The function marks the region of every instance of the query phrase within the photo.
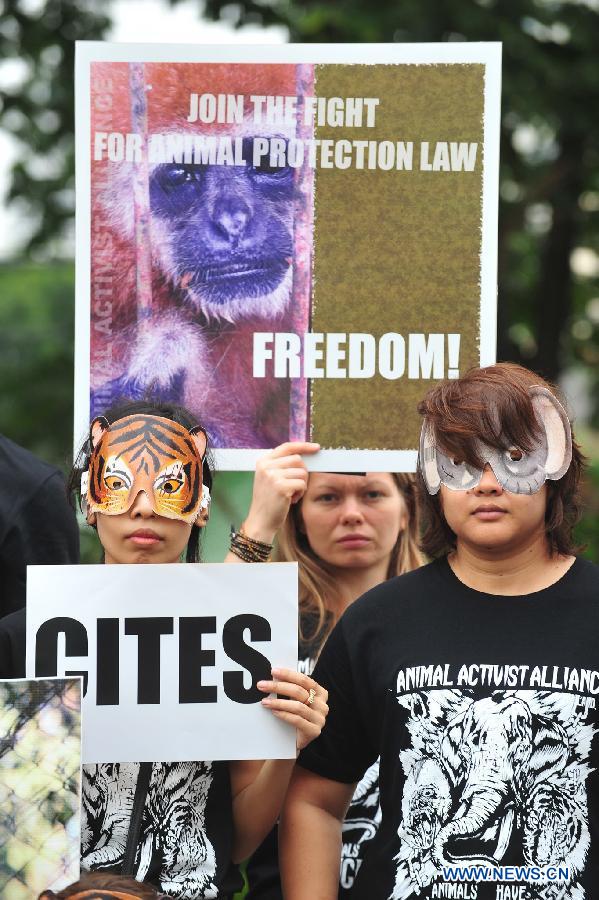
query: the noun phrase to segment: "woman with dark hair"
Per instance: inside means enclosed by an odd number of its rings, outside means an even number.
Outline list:
[[[503,363],[492,367],[472,370],[458,381],[447,381],[428,394],[419,406],[419,410],[448,456],[476,468],[484,462],[480,452],[481,443],[505,455],[504,471],[516,470],[526,465],[526,458],[535,462],[534,449],[539,456],[539,440],[544,447],[543,423],[538,421],[530,391],[539,386],[558,399],[558,390],[534,373],[514,364]],[[573,539],[573,529],[579,517],[579,488],[584,462],[579,446],[569,435],[569,424],[568,435],[562,439],[571,445],[570,461],[563,474],[546,478],[544,485],[547,494],[545,508],[545,535],[548,553],[552,556],[571,558],[577,549]],[[431,492],[426,483],[422,482],[421,500],[424,517],[423,550],[431,558],[456,551],[457,538],[443,513],[443,492]],[[525,495],[536,493],[535,484],[523,481],[517,490]],[[530,480],[534,472],[530,463],[524,478]],[[554,435],[560,430],[555,422]]]
[[[336,899],[343,818],[357,781],[379,755],[382,819],[351,891],[353,900],[412,900],[418,897],[473,896],[481,900],[518,895],[541,899],[599,897],[599,787],[593,773],[599,768],[599,747],[592,737],[599,729],[596,695],[599,688],[599,568],[575,554],[572,536],[583,460],[556,389],[535,374],[512,364],[497,364],[436,385],[419,406],[424,419],[419,452],[420,482],[426,500],[424,549],[438,557],[428,565],[380,585],[351,605],[328,638],[313,674],[329,690],[331,710],[325,731],[300,755],[281,818],[281,867],[285,900]]]
[[[277,536],[275,559],[299,562],[300,639],[299,644],[300,670],[310,674],[330,632],[342,613],[365,591],[387,579],[422,565],[418,544],[418,514],[414,476],[408,474],[370,473],[357,475],[311,472],[303,498],[291,505]],[[344,834],[340,873],[340,897],[344,897],[350,889],[380,820],[378,766],[378,760],[369,769],[357,788],[343,825]],[[248,863],[249,900],[282,900],[275,829]],[[258,463],[257,482],[268,467],[271,456]]]
[[[276,822],[293,765],[293,760],[240,761],[150,762],[84,765],[82,781],[82,869],[116,873],[150,883],[169,897],[187,900],[203,898],[229,898],[243,884],[235,863],[247,858]],[[144,401],[123,403],[92,420],[89,435],[78,456],[68,485],[79,498],[87,523],[97,530],[107,564],[170,564],[197,560],[199,528],[205,523],[207,492],[212,476],[208,437],[201,423],[183,407]],[[294,670],[273,669],[273,680],[258,681],[266,709],[295,729],[299,750],[319,733],[327,716],[326,692],[309,676]],[[273,498],[257,491],[243,532],[234,539],[228,561],[241,564],[265,558],[264,521]],[[306,482],[283,468],[279,492],[301,490]],[[307,445],[297,443],[294,447],[300,453]]]
[[[183,406],[162,401],[147,400],[137,401],[124,400],[115,404],[106,410],[103,417],[110,424],[132,415],[146,415],[157,416],[174,421],[188,429],[198,426],[197,418]],[[89,436],[81,447],[69,476],[67,490],[73,505],[77,506],[80,497],[81,475],[87,470],[92,449]],[[203,507],[206,521],[213,481],[214,464],[210,448],[207,444],[204,454],[202,469],[202,483],[204,491],[205,506]],[[200,562],[200,543],[204,522],[201,517],[192,525],[185,556],[185,562]]]

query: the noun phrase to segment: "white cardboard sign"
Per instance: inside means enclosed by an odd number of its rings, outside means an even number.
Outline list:
[[[263,694],[254,686],[258,680],[270,677],[271,666],[297,669],[297,565],[292,563],[242,565],[208,564],[154,565],[28,566],[27,601],[27,677],[83,675],[83,763],[283,758],[295,758],[295,731],[259,703]]]

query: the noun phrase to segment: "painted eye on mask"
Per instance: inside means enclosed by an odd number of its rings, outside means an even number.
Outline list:
[[[452,489],[457,490],[468,490],[475,486],[480,480],[480,471],[456,457],[450,457],[438,449],[437,452],[437,464],[440,478],[442,482]]]
[[[504,450],[502,454],[502,461],[507,468],[512,471],[520,471],[525,468],[530,456],[518,447],[511,447],[511,448]]]
[[[505,490],[515,493],[533,493],[538,490],[545,480],[544,468],[547,457],[547,443],[541,440],[538,445],[530,454],[517,447],[513,446],[500,451],[494,450],[488,454],[488,458],[497,479]]]
[[[161,493],[169,495],[177,493],[183,485],[183,481],[173,478],[166,478],[157,483],[157,490]]]
[[[538,469],[543,467],[546,457],[546,448],[541,445],[535,452],[529,454],[517,447],[511,447],[501,452],[500,456],[502,464],[506,471],[512,474],[525,476],[534,474]]]
[[[131,481],[125,473],[109,473],[104,475],[104,483],[107,489],[113,493],[122,492],[128,492],[131,486]]]
[[[177,468],[168,472],[161,473],[154,483],[154,490],[157,494],[171,496],[175,495],[181,491],[185,483],[185,479],[183,471],[181,467]]]

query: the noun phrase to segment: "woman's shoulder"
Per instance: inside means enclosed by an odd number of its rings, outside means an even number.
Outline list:
[[[568,581],[572,588],[583,590],[592,589],[598,592],[597,595],[599,598],[599,566],[590,560],[581,556],[577,556],[569,572],[570,577]]]
[[[587,558],[582,556],[576,556],[576,564],[581,571],[592,577],[599,578],[599,565]]]

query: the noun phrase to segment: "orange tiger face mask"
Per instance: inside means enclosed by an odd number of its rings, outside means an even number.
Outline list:
[[[88,513],[98,512],[107,515],[119,515],[129,510],[140,491],[144,491],[157,515],[193,524],[201,511],[203,454],[206,447],[206,437],[201,428],[189,430],[178,423],[163,417],[139,414],[125,417],[109,425],[106,419],[98,417],[91,423],[90,440],[93,447],[88,470],[82,477],[81,497]]]

